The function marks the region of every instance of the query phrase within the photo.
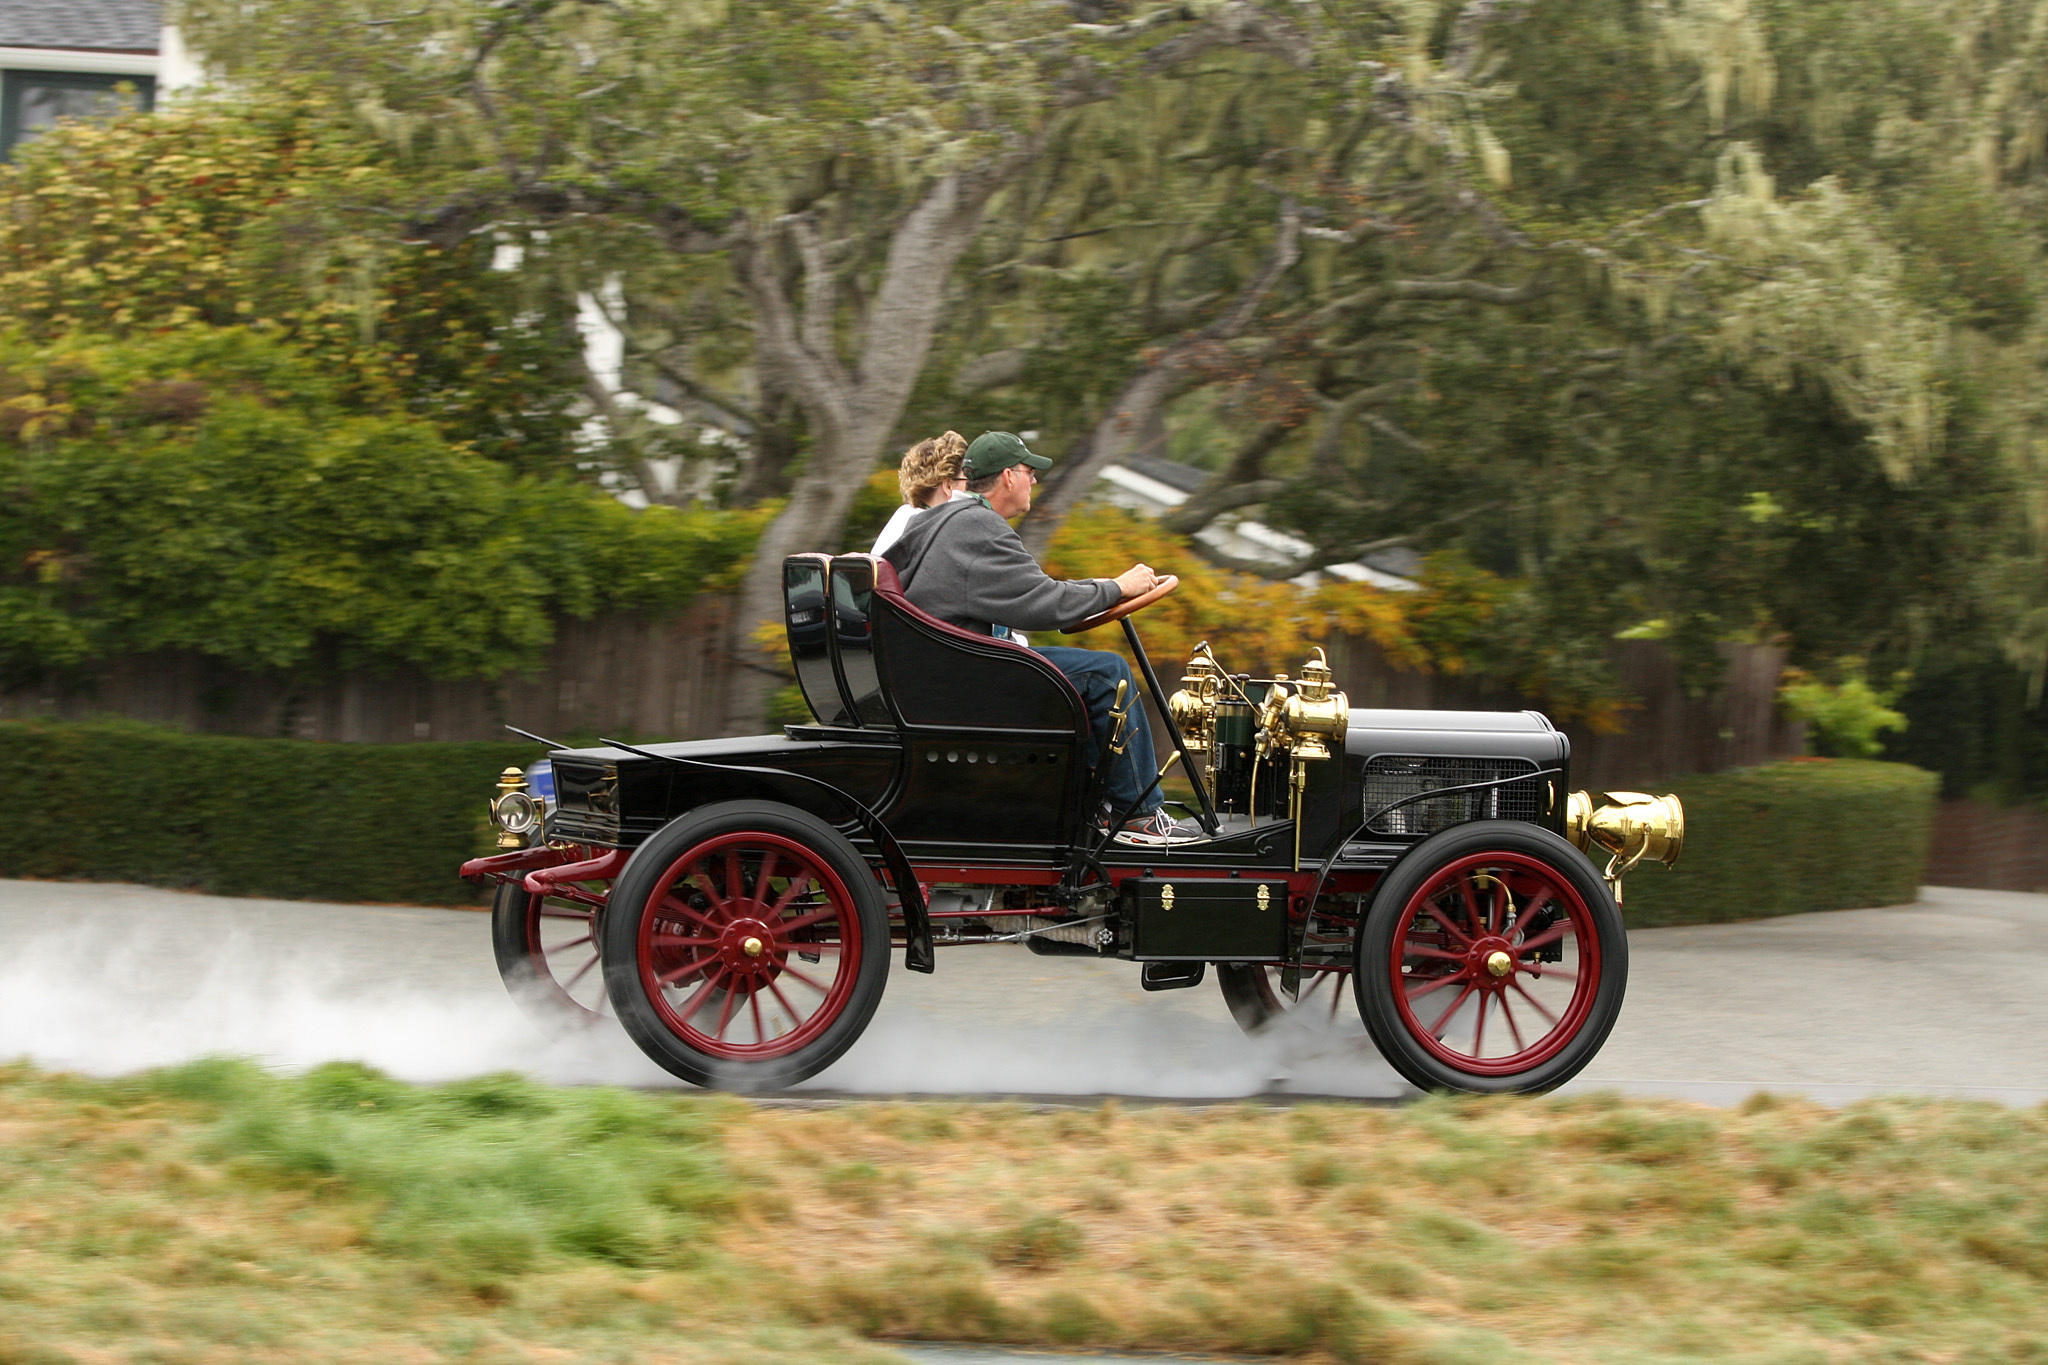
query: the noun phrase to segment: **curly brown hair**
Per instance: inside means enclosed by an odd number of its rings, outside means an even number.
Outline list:
[[[941,435],[919,442],[905,454],[899,466],[898,480],[904,501],[914,506],[923,507],[932,493],[961,476],[962,461],[968,444],[960,434],[949,430]]]

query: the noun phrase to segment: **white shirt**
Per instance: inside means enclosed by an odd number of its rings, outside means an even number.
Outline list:
[[[878,535],[870,553],[879,557],[902,536],[913,516],[928,509],[922,508],[907,503],[898,507]],[[1028,647],[1028,639],[1023,633],[1005,628],[1008,638],[1020,645]]]
[[[871,553],[879,557],[902,536],[913,516],[925,509],[906,503],[896,509],[875,540]]]

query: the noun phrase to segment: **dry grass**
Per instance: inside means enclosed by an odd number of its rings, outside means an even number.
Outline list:
[[[1009,1106],[862,1104],[823,1110],[758,1109],[718,1099],[552,1090],[502,1078],[421,1091],[348,1067],[285,1082],[233,1064],[211,1063],[108,1084],[0,1070],[0,1365],[62,1361],[624,1360],[797,1362],[888,1358],[858,1337],[891,1334],[1062,1344],[1241,1351],[1402,1365],[1517,1362],[1926,1362],[1930,1365],[2048,1362],[2048,1112],[1901,1100],[1837,1111],[1767,1099],[1735,1112],[1611,1099],[1424,1103],[1396,1111],[1336,1107],[1029,1111]]]

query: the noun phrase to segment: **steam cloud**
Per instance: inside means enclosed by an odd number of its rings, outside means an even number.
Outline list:
[[[428,1082],[512,1069],[552,1082],[680,1086],[612,1027],[566,1041],[548,1041],[527,1022],[496,979],[485,915],[395,907],[347,907],[196,896],[134,887],[0,882],[0,1058],[24,1058],[40,1066],[108,1076],[214,1054],[244,1055],[292,1071],[332,1060],[361,1061],[408,1080]],[[894,971],[878,1015],[853,1050],[804,1089],[884,1094],[1124,1095],[1221,1099],[1270,1092],[1393,1097],[1404,1089],[1351,1019],[1339,1032],[1245,1038],[1230,1020],[1212,981],[1179,993],[1143,994],[1132,964],[1035,957],[1006,947],[946,949],[932,978]]]

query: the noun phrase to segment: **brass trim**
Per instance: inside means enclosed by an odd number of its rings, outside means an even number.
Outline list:
[[[1674,795],[1654,796],[1637,792],[1608,792],[1597,795],[1582,791],[1569,794],[1566,827],[1567,839],[1590,856],[1596,848],[1610,855],[1603,874],[1619,907],[1623,901],[1622,878],[1644,859],[1675,868],[1683,848],[1686,828],[1682,802]]]
[[[496,785],[498,793],[489,801],[489,810],[492,821],[498,828],[496,847],[502,850],[517,850],[528,846],[528,836],[506,829],[499,821],[498,803],[504,796],[517,792],[525,792],[528,787],[524,770],[515,766],[509,766],[503,769]]]
[[[1160,905],[1162,909],[1170,911],[1173,907],[1176,899],[1174,887],[1170,882],[1162,886],[1160,894]]]
[[[1258,886],[1255,898],[1257,909],[1263,912],[1270,908],[1271,899],[1270,888],[1263,883]]]

